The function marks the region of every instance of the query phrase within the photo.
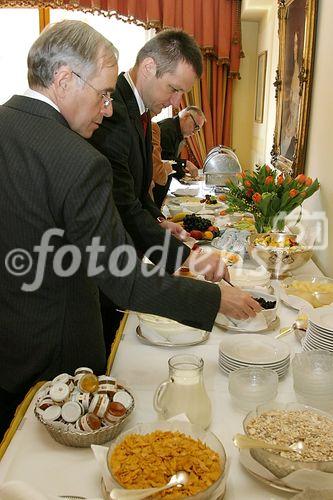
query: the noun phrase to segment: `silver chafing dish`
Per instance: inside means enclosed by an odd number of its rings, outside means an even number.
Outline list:
[[[231,148],[222,145],[218,145],[210,150],[205,160],[203,167],[203,171],[206,185],[213,185],[222,187],[226,185],[227,180],[231,179],[232,181],[236,181],[236,174],[242,171],[238,158]]]

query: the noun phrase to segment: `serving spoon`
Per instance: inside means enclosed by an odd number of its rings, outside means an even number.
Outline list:
[[[157,487],[144,489],[127,489],[113,488],[110,494],[110,499],[113,500],[124,499],[128,498],[134,500],[140,500],[148,497],[154,494],[175,486],[180,487],[184,486],[188,482],[189,478],[189,474],[184,471],[179,471],[172,476],[167,484],[161,487]]]
[[[298,318],[300,319],[296,319],[293,324],[289,327],[283,328],[278,335],[275,336],[275,339],[281,338],[280,337],[292,332],[295,330],[299,330],[306,331],[307,327],[307,320]]]
[[[233,437],[233,441],[236,447],[240,449],[257,448],[268,449],[272,449],[280,451],[293,451],[299,454],[302,454],[304,450],[304,441],[300,440],[290,445],[271,444],[263,440],[257,439],[241,434],[237,434]]]

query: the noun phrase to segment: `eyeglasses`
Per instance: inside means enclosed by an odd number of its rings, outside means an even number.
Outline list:
[[[198,132],[201,128],[195,120],[192,114],[190,112],[189,115],[193,121],[194,125],[194,132]]]
[[[72,71],[72,73],[85,83],[87,85],[95,91],[103,101],[104,108],[108,108],[111,104],[113,100],[113,99],[110,92],[102,93],[96,89],[96,88],[84,79],[78,74],[76,72]]]

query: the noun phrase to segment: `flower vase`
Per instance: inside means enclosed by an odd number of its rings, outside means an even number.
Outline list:
[[[276,214],[272,216],[265,216],[261,214],[255,216],[255,228],[258,233],[268,233],[274,231],[283,231],[285,227],[285,219],[280,214]]]

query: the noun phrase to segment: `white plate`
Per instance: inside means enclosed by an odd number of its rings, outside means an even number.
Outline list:
[[[230,320],[220,313],[218,313],[215,322],[216,325],[224,329],[240,333],[252,334],[255,332],[259,333],[263,333],[270,332],[278,327],[280,323],[280,320],[278,316],[268,325],[264,321],[259,323],[256,329],[253,325],[248,328],[249,329],[237,327],[231,324]]]
[[[313,324],[322,329],[328,331],[333,331],[333,307],[332,305],[326,306],[315,309],[309,312],[309,319]]]
[[[168,339],[162,340],[160,336],[155,339],[151,337],[147,338],[142,332],[139,325],[136,329],[136,334],[140,341],[146,344],[164,347],[181,347],[192,346],[200,344],[208,340],[210,333],[211,332],[201,331],[200,337],[198,337],[194,340],[189,336],[187,341],[184,341],[184,339],[177,339],[176,335],[173,336],[173,341],[167,340]]]
[[[284,360],[290,353],[289,346],[282,341],[277,340],[258,334],[249,334],[245,336],[227,337],[220,342],[219,350],[235,360],[259,364],[263,364],[272,363]]]
[[[289,364],[290,362],[290,355],[283,360],[279,362],[275,363],[268,363],[261,366],[264,366],[268,368],[282,368]],[[219,357],[219,361],[224,361],[224,360],[230,364],[232,364],[235,366],[239,367],[244,365],[244,362],[242,362],[236,361],[228,357],[222,353],[220,351]],[[246,362],[246,365],[254,365],[257,363]]]

